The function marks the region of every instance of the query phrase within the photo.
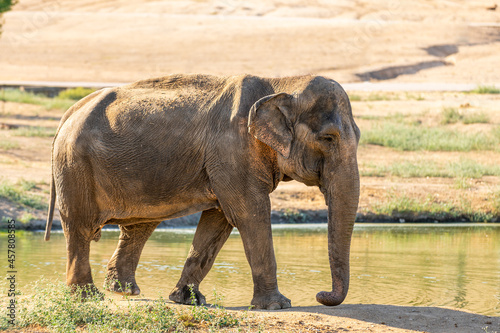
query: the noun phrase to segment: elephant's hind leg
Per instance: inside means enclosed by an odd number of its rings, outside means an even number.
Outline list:
[[[94,295],[102,295],[94,285],[93,282],[89,258],[90,254],[90,243],[93,238],[94,233],[91,232],[90,229],[82,228],[80,224],[77,223],[67,224],[68,218],[61,214],[62,220],[62,224],[66,240],[67,254],[66,277],[67,285],[72,287],[73,291],[78,291],[84,299],[85,298]],[[77,225],[76,231],[72,226]]]
[[[127,226],[120,226],[121,233],[119,239],[118,245],[112,257],[107,266],[107,272],[104,285],[105,289],[118,293],[128,295],[140,295],[140,289],[135,280],[135,273],[144,245],[160,222],[152,222],[150,223],[144,223]]]
[[[175,302],[185,304],[192,304],[191,294],[194,293],[197,304],[206,304],[205,298],[199,291],[199,285],[211,269],[217,255],[229,236],[233,228],[228,222],[223,212],[216,209],[212,209],[203,212],[196,230],[192,245],[187,258],[180,280],[170,294],[169,299]]]

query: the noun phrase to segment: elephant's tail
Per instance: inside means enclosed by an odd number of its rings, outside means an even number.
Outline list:
[[[50,239],[50,235],[52,224],[54,213],[56,195],[54,178],[53,174],[51,178],[50,191],[50,202],[48,210],[48,214],[46,226],[45,231],[45,241],[49,241]]]

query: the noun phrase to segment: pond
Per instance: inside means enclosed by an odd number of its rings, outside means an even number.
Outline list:
[[[485,315],[500,316],[500,225],[483,224],[461,225],[357,224],[353,236],[351,255],[351,283],[349,293],[345,303],[384,304],[411,306],[443,306],[463,309]],[[278,276],[280,291],[292,300],[292,306],[318,305],[314,295],[321,290],[331,290],[331,280],[327,250],[326,224],[316,225],[278,225],[273,227],[274,243],[278,266]],[[178,280],[194,234],[194,229],[164,229],[156,231],[145,246],[137,272],[137,281],[142,291],[142,297],[157,298],[160,294],[166,298]],[[221,251],[212,269],[200,287],[210,303],[214,301],[213,290],[224,297],[223,304],[227,306],[248,306],[251,300],[253,288],[250,270],[245,257],[240,236],[234,232]],[[47,278],[64,280],[65,270],[65,241],[62,233],[53,232],[50,242],[44,242],[42,232],[24,232],[17,234],[17,274],[19,289],[43,275]],[[106,265],[114,250],[118,237],[118,231],[106,231],[98,243],[92,243],[91,262],[96,285],[102,287]],[[0,248],[6,249],[6,233],[1,233],[0,238]],[[7,271],[7,262],[3,260],[2,267]]]

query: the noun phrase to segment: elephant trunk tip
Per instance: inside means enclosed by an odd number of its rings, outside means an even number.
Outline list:
[[[320,291],[316,296],[317,301],[322,304],[328,306],[336,306],[342,303],[347,295],[339,295],[332,291],[333,292]]]

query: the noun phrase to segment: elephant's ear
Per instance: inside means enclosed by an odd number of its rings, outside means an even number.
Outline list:
[[[292,138],[292,132],[288,124],[287,118],[289,113],[289,107],[292,96],[285,93],[280,93],[263,97],[259,100],[251,107],[249,115],[248,124],[249,133],[259,140],[272,148],[286,158],[288,158],[290,153]]]

